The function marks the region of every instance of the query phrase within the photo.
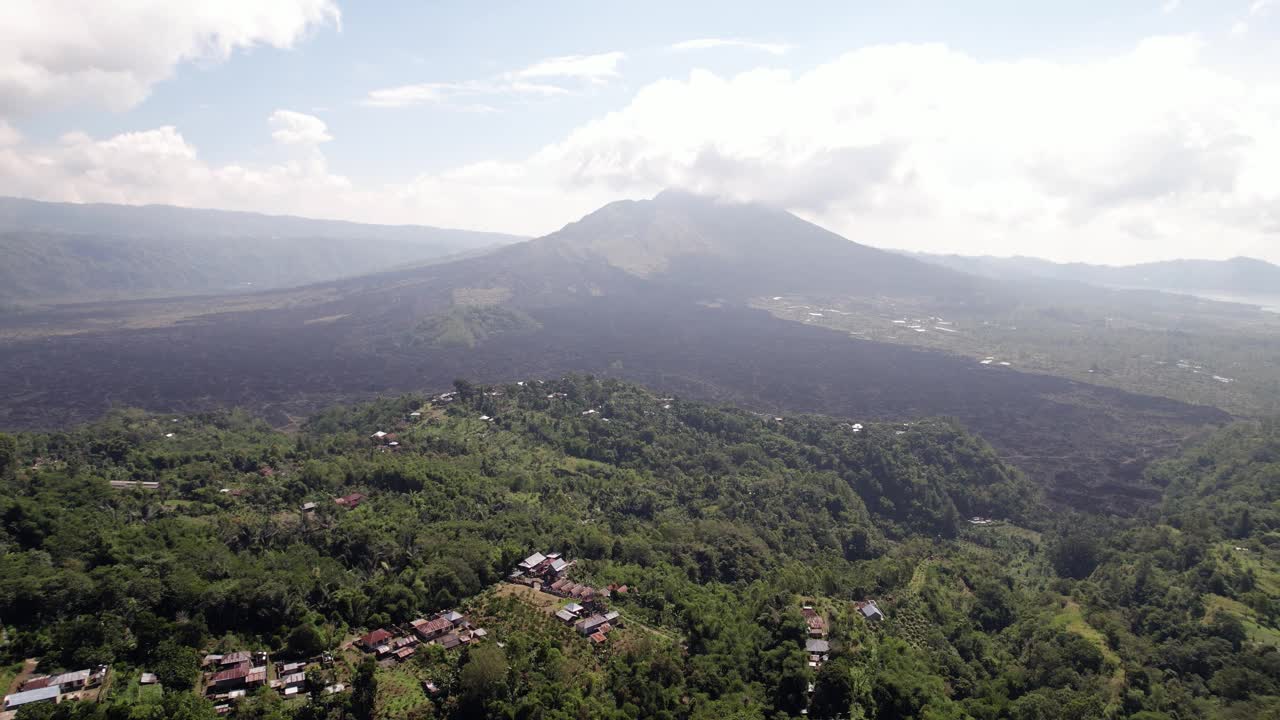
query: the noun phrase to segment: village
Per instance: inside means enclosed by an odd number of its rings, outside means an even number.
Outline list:
[[[212,702],[217,714],[230,714],[237,702],[266,687],[286,698],[336,694],[350,690],[345,682],[332,681],[339,654],[345,651],[374,658],[379,667],[390,670],[411,660],[425,647],[437,646],[447,652],[458,651],[485,641],[490,633],[458,610],[446,610],[401,624],[388,624],[349,638],[339,648],[316,657],[275,662],[267,651],[249,650],[207,654],[202,659],[195,692]],[[538,551],[522,559],[506,577],[506,587],[525,587],[549,616],[595,647],[603,647],[624,624],[623,614],[609,604],[635,590],[624,584],[595,585],[581,582],[570,576],[577,563],[557,551]],[[0,720],[12,720],[18,708],[37,703],[96,700],[110,671],[106,666],[53,675],[32,675],[16,686],[16,691],[6,696]],[[800,608],[807,627],[804,649],[809,669],[816,674],[831,657],[828,620],[809,599]],[[409,412],[400,426],[389,431],[378,430],[367,436],[378,452],[398,452],[401,448],[399,430],[423,419],[423,410]],[[851,608],[870,624],[884,620],[884,615],[873,599],[854,603]],[[365,493],[353,492],[330,499],[334,507],[351,512],[369,500]],[[156,490],[159,484],[111,481],[114,489]],[[433,397],[424,409],[450,404],[458,394],[450,391]],[[139,686],[158,685],[156,674],[143,671],[135,679]],[[314,516],[321,508],[315,500],[300,506],[302,517]],[[443,691],[434,682],[422,681],[423,693],[432,698]],[[968,522],[977,526],[994,523],[989,518],[973,517]],[[224,488],[221,493],[238,497],[244,491]],[[865,429],[861,423],[849,426],[855,435]],[[663,409],[669,409],[672,398],[661,398]],[[552,393],[548,399],[564,398],[564,393]],[[481,415],[480,421],[493,422],[494,418]],[[593,408],[582,415],[598,414]]]
[[[344,682],[315,682],[310,670],[333,668],[336,657],[330,653],[303,660],[274,662],[266,651],[242,650],[202,657],[201,672],[195,691],[210,700],[219,714],[230,714],[236,702],[266,687],[287,698],[334,694],[349,690]],[[594,646],[602,646],[623,623],[622,614],[608,605],[614,597],[626,595],[633,590],[625,585],[594,586],[574,581],[568,573],[576,564],[558,552],[536,552],[523,559],[508,576],[507,582],[564,601],[546,609],[552,617]],[[400,624],[378,627],[343,644],[344,648],[375,658],[379,666],[390,669],[413,658],[425,646],[437,646],[450,652],[485,641],[490,634],[458,610],[448,610]],[[95,699],[110,671],[106,666],[53,675],[32,675],[21,682],[16,691],[5,697],[0,720],[11,720],[19,707],[34,704]],[[811,601],[805,601],[800,609],[808,630],[804,643],[808,667],[816,674],[830,658],[829,623]],[[852,605],[867,622],[879,622],[885,617],[873,599]],[[138,685],[155,685],[158,681],[155,673],[141,672]],[[425,695],[437,696],[442,691],[434,682],[422,682]]]
[[[9,720],[19,708],[33,704],[96,699],[98,692],[108,676],[109,670],[105,665],[90,669],[85,669],[52,675],[43,674],[30,676],[21,681],[16,692],[5,696],[3,703],[3,712],[0,717]]]

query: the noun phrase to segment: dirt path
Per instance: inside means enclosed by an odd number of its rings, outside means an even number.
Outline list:
[[[29,658],[24,661],[22,669],[14,678],[7,690],[6,694],[16,693],[21,686],[35,671],[38,665],[38,659]]]

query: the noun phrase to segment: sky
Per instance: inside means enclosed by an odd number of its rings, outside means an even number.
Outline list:
[[[56,201],[172,204],[399,224],[408,223],[542,235],[617,199],[648,197],[667,187],[780,206],[860,243],[915,251],[1030,256],[1115,264],[1184,257],[1221,258],[1243,255],[1280,260],[1280,0],[1130,0],[1030,3],[1019,0],[756,2],[752,0],[681,2],[447,2],[443,0],[222,0],[217,3],[175,0],[0,0],[0,194]]]

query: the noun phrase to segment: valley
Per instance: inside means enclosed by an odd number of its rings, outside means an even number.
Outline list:
[[[653,200],[612,204],[557,233],[480,256],[298,288],[236,296],[65,306],[2,319],[0,374],[12,379],[0,400],[0,427],[49,427],[84,422],[121,405],[177,412],[247,407],[281,426],[333,402],[422,389],[442,389],[459,376],[490,382],[582,372],[642,382],[655,390],[744,405],[762,412],[818,412],[836,417],[907,422],[926,416],[951,416],[983,436],[1044,486],[1057,504],[1136,512],[1159,494],[1141,482],[1143,467],[1232,417],[1223,410],[1159,397],[1151,384],[1087,382],[1048,375],[1017,350],[1017,366],[990,368],[963,356],[964,347],[911,348],[879,336],[851,337],[858,315],[840,315],[825,328],[813,316],[777,317],[749,305],[762,288],[793,292],[800,288],[865,288],[870,302],[895,309],[949,307],[957,319],[977,317],[1007,303],[1017,290],[852,243],[780,211],[669,192]],[[635,265],[635,247],[644,246],[647,265]],[[1205,397],[1177,391],[1172,397],[1199,401]],[[1220,402],[1221,407],[1239,410],[1247,404]]]

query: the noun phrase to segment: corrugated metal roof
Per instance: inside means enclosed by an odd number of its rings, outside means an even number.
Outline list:
[[[4,705],[5,709],[11,709],[24,705],[43,701],[56,700],[60,694],[60,687],[53,685],[42,688],[12,694],[4,697]]]

